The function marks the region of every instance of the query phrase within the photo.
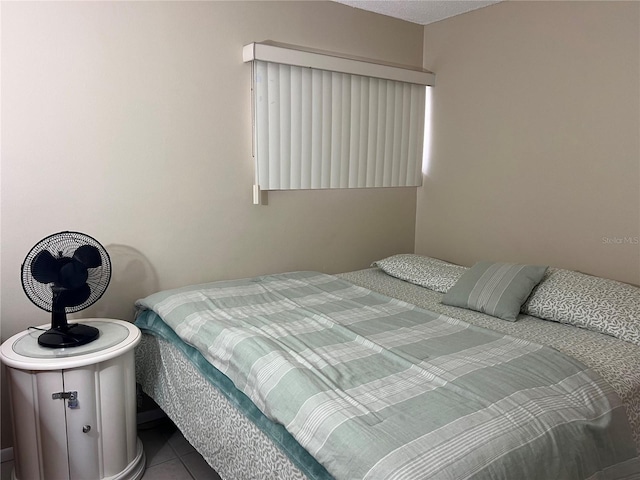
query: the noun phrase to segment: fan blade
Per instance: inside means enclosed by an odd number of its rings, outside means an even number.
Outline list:
[[[100,266],[102,262],[101,256],[99,250],[95,247],[91,245],[82,245],[76,249],[73,255],[74,259],[80,262],[88,268],[94,268]]]
[[[60,263],[48,250],[43,250],[34,257],[31,263],[31,272],[35,280],[41,283],[47,284],[57,281],[60,268]]]
[[[80,305],[84,302],[89,298],[91,294],[91,290],[87,283],[78,288],[62,290],[59,294],[57,299],[60,306],[65,307],[74,307]]]
[[[58,279],[58,284],[65,289],[77,289],[87,282],[88,274],[87,268],[81,263],[74,260],[70,260],[60,268]]]

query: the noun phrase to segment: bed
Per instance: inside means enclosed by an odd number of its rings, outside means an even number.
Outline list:
[[[637,287],[561,269],[487,262],[468,268],[417,255],[396,255],[375,263],[372,268],[333,276],[314,272],[296,272],[194,286],[157,293],[138,302],[137,324],[145,333],[136,353],[136,376],[144,391],[155,400],[223,479],[404,479],[427,478],[460,479],[627,479],[640,478],[640,329],[640,295]]]

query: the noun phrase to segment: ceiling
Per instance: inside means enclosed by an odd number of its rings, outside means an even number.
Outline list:
[[[502,0],[333,0],[339,3],[404,20],[422,25],[426,25],[440,20],[467,12],[500,2]]]

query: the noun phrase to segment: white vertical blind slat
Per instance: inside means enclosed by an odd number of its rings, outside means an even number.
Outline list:
[[[267,63],[267,95],[268,103],[267,107],[268,123],[268,152],[269,158],[273,159],[267,166],[268,177],[269,184],[278,184],[280,179],[279,173],[280,167],[280,145],[279,140],[280,134],[279,109],[280,111],[279,84],[278,80],[280,69],[278,64]]]
[[[338,167],[340,171],[338,188],[347,188],[349,184],[350,156],[351,114],[352,107],[351,102],[351,75],[341,75],[342,86],[341,121],[340,161]]]
[[[313,130],[312,123],[313,118],[311,105],[312,105],[312,73],[310,69],[303,69],[301,73],[302,83],[302,128],[301,149],[302,151],[300,160],[301,170],[301,176],[298,184],[298,188],[303,189],[307,189],[311,188],[312,167],[311,163],[312,135]],[[277,189],[277,185],[269,188]],[[261,188],[267,189],[268,188],[261,185]]]
[[[254,62],[254,76],[255,116],[255,132],[254,136],[256,144],[255,146],[256,166],[256,183],[263,186],[268,179],[268,161],[264,160],[265,151],[268,151],[268,135],[269,129],[268,116],[264,114],[264,103],[266,100],[265,82],[267,82],[267,64],[264,62]]]
[[[396,82],[395,86],[394,119],[394,124],[392,146],[391,154],[392,158],[399,159],[402,152],[402,134],[404,97],[404,93],[406,84],[401,84]],[[389,174],[390,180],[390,186],[399,186],[399,173],[400,161],[391,161]]]
[[[378,139],[379,137],[378,126],[380,122],[380,106],[381,102],[380,93],[380,86],[381,80],[374,78],[370,79],[369,96],[369,115],[368,117],[369,123],[367,149],[365,180],[364,186],[375,186],[375,174],[378,151]]]
[[[303,115],[303,92],[302,71],[299,69],[291,69],[291,100],[290,104],[291,112],[291,133],[289,141],[290,143],[290,163],[289,182],[288,184],[290,188],[300,188],[302,174],[301,161],[302,157],[303,127],[302,121]]]
[[[392,186],[392,172],[394,148],[394,136],[396,128],[396,111],[395,107],[396,101],[396,86],[395,82],[387,82],[387,103],[386,107],[388,120],[385,132],[385,141],[384,156],[382,168],[382,186],[387,187]]]
[[[330,126],[331,130],[330,159],[330,171],[329,188],[339,188],[340,184],[342,145],[344,142],[342,138],[342,128],[343,120],[342,105],[345,101],[343,89],[343,75],[339,74],[332,75],[332,94],[331,103],[332,113]]]
[[[411,87],[407,88],[404,88],[403,95],[403,111],[401,143],[401,154],[399,164],[398,181],[399,185],[406,181],[407,170],[407,166],[409,158],[409,138],[410,134],[409,127],[409,116],[407,112],[410,112],[411,100]]]
[[[321,188],[322,158],[322,139],[323,117],[323,87],[322,82],[323,78],[321,70],[312,70],[312,99],[311,97],[312,119],[311,152],[311,188],[316,189]]]
[[[359,186],[357,181],[359,170],[360,144],[360,139],[362,134],[361,127],[361,107],[362,101],[361,97],[363,77],[357,76],[353,76],[351,83],[351,99],[350,122],[351,129],[349,141],[349,165],[348,188],[356,188]]]
[[[279,111],[280,124],[278,141],[279,145],[280,158],[279,167],[279,181],[282,189],[290,189],[291,155],[292,119],[292,102],[293,98],[291,80],[291,67],[282,64],[279,69],[279,96],[280,100]]]
[[[262,190],[415,186],[421,185],[421,169],[424,126],[425,87],[401,82],[259,61],[255,61],[254,78],[257,182]]]
[[[331,72],[326,71],[322,71],[322,126],[321,149],[321,157],[320,188],[330,188],[331,166],[332,125],[333,117],[332,101],[333,91],[333,82]]]
[[[378,187],[382,187],[382,181],[385,144],[386,137],[385,134],[387,127],[386,117],[387,113],[387,80],[380,80],[378,87],[378,116],[376,134],[376,143],[375,152],[371,152],[371,156],[375,158],[373,177],[373,186]]]
[[[369,92],[371,83],[371,79],[366,77],[362,79],[360,93],[360,105],[359,112],[360,116],[359,121],[360,128],[358,152],[358,167],[357,176],[355,180],[357,187],[366,187],[367,157],[369,153],[368,149],[369,127],[370,120],[369,115],[370,111]]]

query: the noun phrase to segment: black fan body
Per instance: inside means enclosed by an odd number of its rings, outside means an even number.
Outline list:
[[[31,249],[22,266],[22,286],[29,299],[39,307],[52,313],[51,328],[37,338],[41,346],[52,348],[63,348],[84,345],[98,338],[99,330],[94,327],[77,323],[69,324],[66,315],[86,308],[99,299],[107,288],[111,275],[111,264],[108,254],[102,245],[90,236],[77,232],[66,231],[57,233],[43,239]]]

